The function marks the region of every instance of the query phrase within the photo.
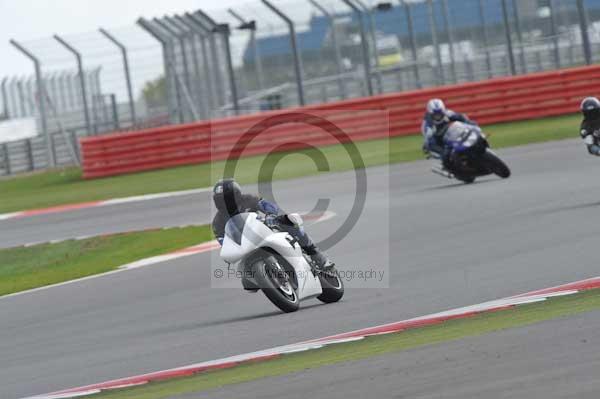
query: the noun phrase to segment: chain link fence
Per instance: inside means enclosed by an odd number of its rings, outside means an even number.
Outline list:
[[[76,165],[79,161],[77,137],[215,118],[338,100],[528,73],[593,63],[600,48],[600,0],[409,0],[390,2],[367,0],[257,0],[207,14],[198,9],[178,15],[141,18],[130,26],[116,29],[98,29],[78,35],[60,36],[13,44],[38,67],[35,76],[2,78],[1,126],[8,121],[34,119],[38,136],[13,141],[0,136],[0,175],[64,165]]]

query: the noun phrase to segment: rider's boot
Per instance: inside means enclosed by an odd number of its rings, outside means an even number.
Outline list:
[[[309,255],[316,265],[319,270],[326,270],[332,268],[335,264],[317,247],[314,244],[304,249],[308,256]]]

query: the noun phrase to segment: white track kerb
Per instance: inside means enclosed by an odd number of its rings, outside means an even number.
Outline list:
[[[404,330],[440,323],[448,320],[465,318],[476,314],[507,309],[521,305],[540,302],[552,297],[571,295],[581,291],[600,288],[600,276],[586,280],[497,300],[407,320],[359,330],[304,342],[298,343],[211,361],[204,362],[168,370],[95,384],[27,398],[25,399],[57,399],[78,397],[96,394],[106,390],[138,386],[153,381],[185,376],[212,370],[234,367],[245,362],[266,360],[287,354],[316,349],[328,345],[359,340],[369,336],[400,332]]]
[[[213,189],[211,187],[187,190],[152,194],[105,200],[81,203],[61,205],[52,207],[29,210],[0,214],[0,221],[4,220],[41,215],[59,213],[85,209],[100,207],[147,201],[159,199],[170,198],[197,194],[202,193],[209,192]]]

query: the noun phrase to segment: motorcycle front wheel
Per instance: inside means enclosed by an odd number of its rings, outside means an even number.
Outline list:
[[[485,165],[491,172],[504,179],[511,177],[511,172],[507,165],[497,156],[492,152],[488,150],[484,153],[483,158]]]
[[[299,299],[289,275],[274,256],[269,256],[256,262],[253,269],[256,282],[267,298],[282,311],[287,313],[296,312],[299,308]]]
[[[329,270],[325,271],[319,273],[319,279],[321,283],[323,293],[317,297],[321,302],[326,303],[333,303],[337,302],[343,298],[344,292],[344,286],[343,281],[340,277],[338,272],[334,267]]]

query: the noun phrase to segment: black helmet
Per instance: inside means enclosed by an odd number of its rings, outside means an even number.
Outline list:
[[[216,208],[221,212],[232,216],[238,213],[240,208],[242,195],[241,187],[234,179],[230,178],[231,179],[223,179],[216,183],[213,190],[213,198]]]
[[[585,119],[600,119],[600,100],[595,97],[587,97],[582,101],[581,106],[581,110],[584,115]]]

